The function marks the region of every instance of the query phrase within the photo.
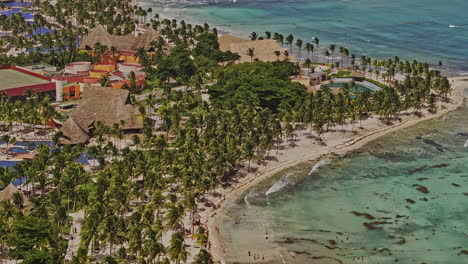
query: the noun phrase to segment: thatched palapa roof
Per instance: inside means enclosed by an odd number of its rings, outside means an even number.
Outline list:
[[[133,36],[129,35],[125,36],[115,35],[110,34],[102,25],[98,25],[98,26],[90,30],[86,36],[82,40],[79,47],[81,49],[93,49],[97,42],[109,48],[113,46],[120,50],[136,50],[140,48],[144,48],[148,51],[151,47],[150,43],[155,40],[159,40],[159,32],[155,30],[151,27],[147,28],[143,34],[139,36]]]
[[[20,192],[14,185],[10,183],[6,188],[1,191],[0,192],[0,202],[7,201],[12,199],[14,194]]]
[[[279,57],[280,61],[286,59],[284,55],[285,49],[280,46],[276,41],[271,39],[257,40],[253,41],[225,34],[218,38],[219,46],[220,50],[225,51],[230,51],[236,53],[238,53],[241,57],[238,62],[250,62],[251,58],[247,55],[247,51],[250,47],[254,49],[254,57],[252,58],[262,61],[277,61],[278,57],[275,55],[275,51],[280,51],[281,55]],[[292,60],[294,59],[291,54],[288,59]]]
[[[127,130],[132,129],[141,129],[143,126],[143,121],[139,113],[137,108],[128,102],[129,92],[128,90],[103,87],[85,87],[83,91],[82,100],[75,110],[70,114],[69,119],[65,121],[61,129],[62,135],[61,143],[66,144],[75,144],[84,143],[88,141],[90,137],[89,132],[98,120],[107,126],[111,126],[116,123],[119,124],[123,120],[125,123],[123,129]]]
[[[27,207],[31,206],[30,205],[30,202],[28,198],[15,186],[11,183],[6,187],[6,188],[1,191],[0,192],[0,209],[2,209],[2,205],[1,202],[13,200],[15,194],[20,194],[23,200],[23,205]]]

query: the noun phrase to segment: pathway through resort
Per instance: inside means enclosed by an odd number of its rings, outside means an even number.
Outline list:
[[[80,241],[80,236],[81,226],[83,222],[85,214],[83,209],[79,211],[74,213],[70,213],[69,216],[73,217],[73,222],[71,227],[68,246],[67,251],[65,257],[66,260],[71,260],[75,255],[76,257],[76,252],[78,249]]]

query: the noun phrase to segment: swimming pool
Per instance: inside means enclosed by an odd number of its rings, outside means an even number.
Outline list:
[[[29,19],[33,19],[34,17],[35,16],[31,13],[23,12],[20,11],[23,9],[19,8],[13,8],[13,9],[0,12],[0,15],[7,15],[5,16],[9,17],[13,14],[20,13],[24,18],[24,19],[28,20]]]
[[[29,151],[28,149],[17,147],[13,147],[9,149],[10,152],[18,154],[23,153],[28,153]]]
[[[0,160],[0,167],[6,167],[11,168],[17,164],[21,162],[19,161],[4,161]]]
[[[369,91],[374,92],[377,90],[360,82],[355,82],[355,87],[351,87],[350,83],[348,82],[333,82],[335,83],[331,83],[328,85],[332,88],[341,88],[346,84],[348,84],[351,92],[362,92],[366,90],[371,90]]]

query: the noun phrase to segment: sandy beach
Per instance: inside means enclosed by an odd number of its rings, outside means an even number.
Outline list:
[[[302,132],[297,132],[297,140],[292,148],[284,141],[283,148],[277,153],[273,149],[271,154],[275,158],[272,160],[260,165],[256,164],[256,168],[255,172],[248,173],[244,170],[237,174],[233,184],[228,189],[217,188],[218,198],[211,196],[210,198],[217,206],[216,210],[210,207],[201,213],[201,222],[207,224],[209,230],[210,250],[215,259],[223,263],[230,263],[225,261],[226,251],[222,239],[222,232],[224,231],[219,229],[221,219],[228,202],[234,200],[249,188],[272,176],[284,170],[292,167],[304,162],[317,162],[327,157],[336,156],[341,156],[385,135],[413,125],[419,122],[442,116],[464,104],[465,98],[463,95],[463,90],[468,87],[468,78],[462,76],[450,78],[454,90],[452,93],[450,103],[439,104],[437,113],[433,115],[424,110],[422,118],[409,113],[401,115],[401,121],[397,121],[391,125],[385,125],[375,116],[362,121],[362,128],[359,128],[359,123],[354,125],[354,132],[352,132],[353,125],[349,124],[342,127],[340,126],[332,128],[330,132],[323,134],[322,137],[326,145],[317,143],[315,140],[310,138],[308,128]],[[316,263],[329,263],[330,260],[320,261]],[[272,260],[266,259],[261,261],[267,263]]]

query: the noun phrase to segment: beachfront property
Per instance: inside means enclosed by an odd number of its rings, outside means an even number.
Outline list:
[[[287,58],[285,55],[286,50],[279,45],[276,41],[272,39],[254,40],[249,40],[237,37],[230,35],[226,34],[218,37],[219,47],[220,51],[230,51],[236,53],[240,55],[240,59],[235,63],[250,62],[252,60],[256,60],[268,62],[280,61],[288,59],[291,60],[295,60],[291,54]],[[253,57],[247,56],[247,49],[253,49]],[[277,51],[281,52],[279,56],[274,53]]]
[[[143,120],[137,108],[129,102],[129,91],[122,89],[114,89],[107,87],[85,87],[80,104],[69,114],[69,118],[65,121],[60,129],[62,134],[61,141],[62,144],[78,144],[88,142],[91,137],[91,133],[95,128],[97,121],[101,122],[105,125],[111,127],[115,124],[119,124],[123,123],[122,129],[127,132],[138,131],[143,127]]]
[[[312,86],[319,85],[327,80],[327,74],[328,73],[319,71],[317,72],[312,69],[308,68],[301,68],[300,75],[292,77],[292,81],[300,83],[306,86],[307,87]]]
[[[33,92],[47,93],[54,100],[61,97],[61,84],[56,80],[50,77],[44,76],[28,70],[24,68],[13,66],[4,66],[0,68],[0,93],[3,93],[10,97],[14,99],[22,99],[26,91],[30,90]]]

